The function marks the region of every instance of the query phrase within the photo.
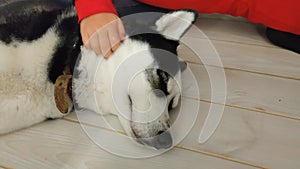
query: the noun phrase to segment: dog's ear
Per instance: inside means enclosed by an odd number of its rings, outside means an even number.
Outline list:
[[[179,40],[190,27],[195,21],[198,15],[196,11],[188,10],[178,10],[180,11],[176,11],[168,13],[159,18],[156,22],[156,31],[157,31],[168,39],[175,40]]]

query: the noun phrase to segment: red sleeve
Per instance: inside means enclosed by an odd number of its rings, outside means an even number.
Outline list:
[[[116,10],[112,2],[112,0],[75,0],[75,6],[78,14],[78,18],[79,22],[83,19],[91,15],[98,13],[104,12],[113,13],[117,14]]]
[[[178,9],[187,8],[194,9],[201,13],[214,13],[229,14],[235,16],[241,16],[246,18],[255,23],[261,23],[271,28],[296,34],[300,34],[300,24],[299,20],[300,16],[300,0],[171,0],[137,0],[147,4],[164,8],[173,9],[177,10]]]

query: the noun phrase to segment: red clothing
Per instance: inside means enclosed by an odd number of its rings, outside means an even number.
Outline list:
[[[138,1],[154,6],[171,9],[183,9],[187,8],[196,10],[200,13],[216,13],[229,14],[235,16],[241,16],[246,18],[250,21],[256,23],[260,23],[271,28],[300,35],[300,0],[233,0],[138,0]],[[112,3],[112,0],[76,0],[75,3],[78,14],[80,20],[90,15],[101,12],[108,12],[117,13]]]
[[[116,10],[113,5],[112,0],[75,0],[75,5],[78,15],[79,21],[86,17],[97,13],[104,12],[114,13],[117,14]]]

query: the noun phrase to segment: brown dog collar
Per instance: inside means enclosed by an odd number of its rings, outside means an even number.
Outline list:
[[[66,68],[65,74],[58,77],[55,83],[54,90],[54,95],[56,106],[61,113],[65,114],[69,112],[69,110],[73,103],[72,102],[72,76],[69,70],[69,68]]]

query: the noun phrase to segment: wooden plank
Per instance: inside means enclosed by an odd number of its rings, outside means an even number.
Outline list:
[[[222,120],[218,128],[212,137],[204,144],[199,144],[197,141],[204,120],[206,116],[209,105],[208,103],[203,103],[199,115],[194,127],[185,140],[180,145],[194,149],[203,150],[220,154],[259,165],[274,169],[283,169],[281,168],[298,169],[300,166],[299,158],[300,154],[300,137],[299,133],[300,127],[300,121],[273,116],[246,110],[242,110],[230,107],[226,107]]]
[[[274,45],[269,42],[264,34],[264,28],[261,26],[247,22],[242,22],[223,20],[219,20],[207,18],[199,18],[195,24],[195,26],[203,32],[203,34],[198,34],[200,33],[192,28],[190,31],[188,31],[185,36],[186,37],[201,38],[208,38],[211,40],[216,40],[230,42],[238,43],[264,46],[272,48],[276,46]]]
[[[300,81],[298,80],[287,79],[275,77],[252,73],[234,70],[225,70],[226,75],[227,91],[227,99],[226,104],[234,107],[238,107],[263,112],[279,115],[287,116],[293,118],[300,118],[300,96]],[[208,75],[204,65],[189,64],[189,66],[193,72],[199,86],[199,88],[201,99],[210,100],[211,96],[211,86]],[[195,93],[194,89],[190,89],[189,87],[185,87],[184,91],[184,95],[191,97],[194,97]],[[191,83],[191,76],[183,75],[183,81],[187,83]],[[221,68],[207,66],[211,71],[216,70]],[[222,84],[222,81],[218,82]],[[215,78],[219,78],[218,76]]]
[[[0,164],[0,169],[13,169],[6,166],[4,166]]]
[[[194,128],[180,145],[191,150],[198,150],[210,152],[217,154],[221,154],[227,157],[249,162],[249,163],[270,168],[281,168],[285,167],[290,168],[295,168],[300,166],[300,164],[297,160],[300,154],[300,150],[296,148],[300,146],[300,136],[297,134],[300,128],[300,122],[296,120],[286,119],[259,113],[251,111],[243,110],[227,107],[225,111],[224,116],[220,125],[216,132],[209,141],[202,145],[197,142],[202,125],[207,113],[208,107],[208,103],[202,102],[198,119],[195,124]],[[96,119],[92,114],[90,114],[86,117],[93,121],[92,125],[101,127],[101,124],[92,120]],[[67,118],[76,119],[74,114]]]
[[[300,79],[300,59],[299,54],[286,50],[279,48],[272,48],[242,44],[213,40],[212,43],[218,53],[223,65],[227,69],[237,69],[241,70],[254,72],[289,78]],[[209,43],[207,40],[198,38],[197,39],[189,38],[189,40],[196,41],[193,43],[197,44],[197,50],[201,51],[198,56],[190,49],[186,45],[182,44],[179,47],[179,56],[185,60],[194,63],[203,64],[207,64],[206,60],[207,60],[211,57],[217,56],[212,49],[207,48],[207,43]],[[211,50],[210,52],[207,50]]]
[[[192,152],[176,148],[162,155],[145,159],[131,159],[119,157],[111,154],[101,149],[90,140],[82,130],[79,124],[69,122],[62,120],[52,120],[30,128],[6,135],[0,137],[0,164],[14,168],[22,169],[33,168],[66,168],[78,168],[82,169],[89,168],[142,168],[179,168],[177,169],[188,168],[192,169],[197,168],[234,168],[238,169],[243,168],[248,169],[255,168],[250,166],[237,163]]]
[[[277,169],[286,168],[296,169],[300,167],[300,163],[298,159],[300,152],[300,135],[298,134],[300,129],[300,121],[270,115],[256,112],[229,107],[226,107],[222,120],[217,130],[207,142],[203,144],[199,144],[198,141],[199,135],[204,121],[209,109],[210,104],[205,102],[201,102],[200,108],[197,120],[194,124],[193,128],[186,137],[177,147],[194,151],[199,151],[209,155],[211,153],[215,156],[230,160],[237,162],[254,166],[258,166]],[[92,126],[98,127],[102,131],[103,124],[96,120],[97,119],[97,115],[93,113],[87,113],[85,119],[81,119],[84,123],[88,123]],[[68,119],[77,121],[76,114],[72,114],[66,118]],[[117,121],[111,122],[112,126],[116,126]],[[122,128],[115,127],[115,129],[122,131]],[[186,101],[194,101],[189,99],[183,98]],[[181,112],[185,114],[189,112]]]

